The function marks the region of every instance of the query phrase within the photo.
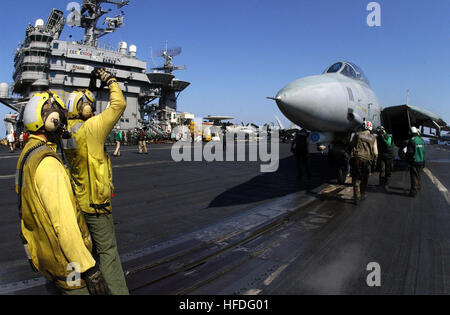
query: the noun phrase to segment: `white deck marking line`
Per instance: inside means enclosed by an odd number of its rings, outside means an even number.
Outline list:
[[[14,155],[4,156],[0,156],[0,159],[6,159],[19,158],[20,155],[18,154]]]
[[[432,173],[428,168],[424,168],[424,171],[425,173],[435,185],[441,193],[442,193],[448,204],[449,206],[450,204],[450,194],[448,190]]]
[[[13,175],[0,175],[0,179],[6,179],[15,178],[15,174],[11,174]]]
[[[276,278],[282,273],[287,266],[288,268],[289,263],[287,264],[285,264],[280,267],[274,272],[265,279],[263,283],[264,283],[265,287],[266,286],[270,285],[275,279]]]
[[[112,168],[124,168],[131,167],[144,166],[161,164],[170,163],[177,163],[172,160],[165,160],[163,161],[151,161],[134,163],[124,164],[112,165]]]
[[[162,164],[171,163],[175,163],[174,161],[168,160],[166,161],[151,161],[143,162],[118,165],[113,165],[112,168],[125,168],[132,167],[145,166]],[[8,179],[15,178],[15,174],[10,174],[12,175],[0,175],[0,179]]]

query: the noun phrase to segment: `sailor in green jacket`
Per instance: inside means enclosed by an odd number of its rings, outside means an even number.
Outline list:
[[[424,140],[420,136],[420,131],[415,127],[411,127],[412,138],[408,141],[406,156],[407,160],[410,165],[410,171],[411,183],[410,196],[415,197],[421,189],[421,174],[423,169],[425,165],[425,144]]]
[[[116,130],[114,133],[114,139],[116,144],[116,148],[113,154],[113,156],[117,157],[120,156],[120,148],[122,140],[122,132],[120,130]]]
[[[392,173],[393,169],[394,151],[394,145],[392,137],[390,134],[388,134],[383,126],[379,126],[377,129],[377,144],[379,155],[380,170],[379,179],[379,184],[386,192],[389,186]]]
[[[91,234],[100,263],[100,269],[112,294],[129,294],[117,248],[111,204],[111,196],[114,188],[112,182],[112,169],[110,159],[105,147],[106,138],[122,115],[126,108],[126,102],[117,80],[108,72],[104,69],[97,69],[95,73],[98,78],[109,87],[110,97],[110,106],[98,115],[94,115],[95,109],[95,96],[87,89],[74,91],[67,99],[68,117],[68,128],[72,138],[64,142],[64,149],[69,165],[71,173],[71,178],[76,198],[80,206]]]

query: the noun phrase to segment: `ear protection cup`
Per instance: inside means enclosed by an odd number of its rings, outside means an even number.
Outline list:
[[[95,101],[96,100],[95,96],[92,92],[87,89],[79,89],[74,91],[69,95],[67,99],[68,117],[69,119],[76,118],[87,119],[93,116],[93,114],[96,110]],[[88,104],[91,108],[89,109],[84,109]]]
[[[87,105],[83,107],[82,114],[84,117],[91,116],[93,112],[92,109],[92,107],[88,105]]]
[[[61,123],[61,119],[60,114],[56,111],[54,111],[50,113],[45,120],[44,127],[47,132],[55,132],[59,127]]]
[[[57,94],[51,91],[45,91],[43,92],[34,94],[32,98],[27,103],[23,112],[23,122],[26,129],[31,132],[36,132],[42,129],[49,134],[58,134],[65,129],[63,128],[67,123],[67,115],[64,103]]]
[[[84,120],[85,119],[90,118],[93,114],[93,109],[91,105],[86,103],[85,103],[81,105],[82,107],[80,113],[80,114]]]

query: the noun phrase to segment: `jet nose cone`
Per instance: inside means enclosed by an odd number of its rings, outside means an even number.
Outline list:
[[[338,110],[346,99],[342,97],[342,92],[338,82],[327,76],[320,75],[302,78],[292,82],[279,91],[275,98],[277,104],[281,111],[288,119],[301,126],[308,129],[315,130],[318,126],[326,121],[331,121],[341,114]]]
[[[295,96],[293,95],[297,94],[292,89],[288,89],[284,88],[283,89],[279,91],[274,99],[281,110],[285,109],[286,110],[292,109],[295,105]]]
[[[293,115],[300,111],[308,111],[311,99],[311,90],[312,89],[308,88],[313,86],[312,82],[310,82],[309,78],[304,78],[295,81],[289,84],[280,90],[277,94],[275,98],[277,104],[281,111],[286,113],[286,115]]]

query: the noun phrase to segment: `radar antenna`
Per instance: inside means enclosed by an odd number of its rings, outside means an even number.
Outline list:
[[[160,67],[154,67],[150,69],[155,70],[160,70],[170,74],[175,70],[184,70],[187,68],[186,65],[180,66],[174,66],[172,61],[174,57],[180,55],[182,51],[182,47],[176,47],[168,48],[167,43],[167,41],[164,49],[159,49],[157,53],[158,58],[159,57],[164,58],[164,65]]]

